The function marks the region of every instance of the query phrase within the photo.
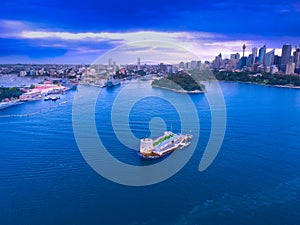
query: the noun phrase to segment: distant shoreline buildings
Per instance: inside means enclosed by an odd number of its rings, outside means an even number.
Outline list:
[[[274,74],[277,73],[290,75],[295,74],[300,74],[300,46],[296,46],[295,50],[292,55],[292,44],[284,44],[282,47],[282,52],[281,56],[275,55],[275,48],[268,52],[266,50],[266,45],[264,45],[258,49],[254,47],[248,57],[244,55],[245,45],[242,46],[243,51],[243,55],[240,59],[240,53],[231,54],[229,59],[222,59],[222,53],[215,57],[209,68],[218,69],[223,69],[231,71],[238,71],[261,72],[265,72]]]
[[[245,57],[245,50],[247,47],[245,44],[241,46],[242,52],[242,56],[238,53],[230,54],[230,58],[223,59],[222,52],[211,61],[207,61],[193,60],[189,62],[179,62],[179,64],[166,64],[162,63],[154,65],[150,65],[142,62],[142,58],[138,57],[136,63],[130,64],[119,65],[111,58],[107,59],[107,64],[77,65],[49,64],[8,64],[0,65],[0,74],[17,74],[20,76],[44,76],[74,78],[80,79],[80,78],[84,77],[92,82],[98,77],[103,78],[109,76],[117,76],[124,77],[124,75],[129,76],[153,74],[171,74],[180,71],[213,69],[240,72],[244,71],[246,72],[280,74],[288,74],[286,75],[300,74],[300,46],[295,46],[295,50],[292,52],[293,49],[291,44],[284,44],[282,47],[282,52],[281,56],[275,54],[275,48],[267,52],[267,46],[264,45],[258,49],[257,47],[253,47],[249,55]]]

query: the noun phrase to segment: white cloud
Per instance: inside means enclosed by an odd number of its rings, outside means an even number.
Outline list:
[[[241,53],[243,44],[247,46],[245,54],[247,57],[251,52],[251,48],[255,46],[261,46],[265,44],[276,48],[275,53],[280,53],[277,39],[272,42],[255,36],[255,40],[260,40],[260,42],[255,41],[231,38],[222,34],[205,32],[172,32],[150,31],[120,32],[59,32],[43,29],[41,25],[18,21],[4,20],[0,20],[0,37],[36,40],[43,40],[34,42],[38,47],[57,48],[66,49],[65,55],[55,58],[61,61],[63,57],[70,57],[70,62],[80,58],[81,63],[83,59],[89,60],[84,63],[89,63],[101,56],[107,47],[113,46],[111,50],[103,55],[106,56],[113,53],[116,62],[121,63],[136,61],[136,57],[141,57],[143,61],[154,60],[160,61],[177,62],[187,60],[211,60],[221,52],[224,58],[235,52]]]

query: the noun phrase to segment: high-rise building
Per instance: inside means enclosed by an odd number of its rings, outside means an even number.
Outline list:
[[[216,55],[214,62],[213,61],[214,68],[218,68],[222,67],[222,54],[220,53],[217,57]]]
[[[253,47],[252,50],[252,57],[253,55],[252,60],[252,64],[256,63],[255,62],[255,60],[257,56],[257,50],[259,50],[255,47]]]
[[[185,69],[190,69],[191,67],[191,63],[190,62],[186,62],[185,65]]]
[[[276,65],[279,69],[281,58],[281,57],[277,55],[275,55],[274,58],[274,65]]]
[[[184,69],[185,67],[185,63],[184,62],[180,62],[179,64],[179,68]]]
[[[197,61],[191,61],[191,69],[196,69],[197,67]]]
[[[108,61],[108,66],[111,67],[112,67],[112,59],[110,57]]]
[[[248,57],[241,57],[237,65],[238,69],[243,69],[244,66],[246,66],[247,58]]]
[[[140,58],[138,58],[137,61],[137,70],[141,70],[141,66],[139,65],[141,65]]]
[[[201,67],[201,61],[197,61],[197,69],[200,69]]]
[[[246,61],[246,65],[247,67],[251,67],[253,63],[252,64],[253,60],[253,56],[254,55],[250,54],[247,59]]]
[[[274,61],[275,49],[271,50],[270,52],[266,53],[265,60],[265,66],[269,67],[274,64]]]
[[[259,49],[259,51],[258,62],[264,65],[265,63],[265,59],[266,49],[266,45],[265,45]]]
[[[282,53],[280,66],[280,70],[283,72],[287,71],[286,70],[286,67],[289,62],[291,62],[291,56],[292,46],[289,44],[284,44],[282,48]]]

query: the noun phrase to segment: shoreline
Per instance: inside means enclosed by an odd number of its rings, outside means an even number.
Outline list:
[[[183,89],[178,89],[180,90],[164,87],[156,85],[150,85],[155,88],[159,88],[171,91],[178,93],[193,94],[203,94],[207,92],[205,91],[196,90],[194,91],[187,91]]]
[[[300,89],[300,86],[296,86],[282,85],[277,85],[265,84],[252,82],[242,81],[232,81],[220,80],[216,80],[219,81],[226,82],[241,83],[249,84],[258,85],[269,87],[284,88],[296,89]]]

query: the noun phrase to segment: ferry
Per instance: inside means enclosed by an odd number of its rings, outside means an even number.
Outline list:
[[[49,100],[55,101],[61,98],[58,96],[48,96],[44,98],[44,101],[51,101]]]
[[[177,149],[181,149],[186,147],[190,145],[192,137],[192,135],[190,134],[176,134],[170,131],[165,131],[163,135],[154,140],[150,138],[145,138],[140,140],[140,144],[139,155],[144,158],[148,158],[152,159],[155,158],[159,158],[167,154],[172,152]]]

